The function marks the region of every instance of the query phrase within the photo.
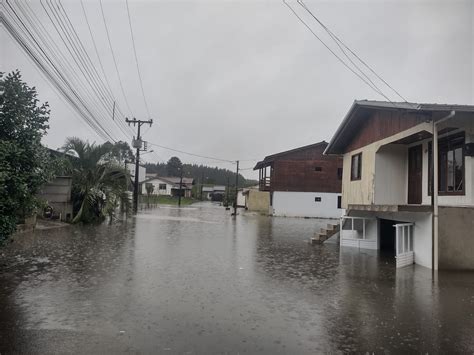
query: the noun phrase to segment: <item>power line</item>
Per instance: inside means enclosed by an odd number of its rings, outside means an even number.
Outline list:
[[[71,103],[75,109],[81,112],[81,116],[87,121],[100,137],[104,138],[108,136],[110,140],[116,141],[114,139],[101,123],[99,123],[82,99],[65,78],[51,59],[44,50],[30,30],[9,2],[10,1],[6,1],[5,10],[13,12],[12,18],[14,22],[18,22],[17,25],[24,33],[25,38],[32,43],[27,44],[20,34],[6,18],[2,15],[2,20],[5,26],[13,37],[43,72],[48,77],[52,80],[57,87]],[[45,63],[39,58],[37,54],[44,57],[49,64]],[[67,92],[67,91],[62,84],[65,84],[72,94],[72,98]],[[53,69],[53,73],[47,69],[48,64]],[[82,109],[78,106],[77,101],[79,101]],[[35,49],[38,53],[34,54]]]
[[[89,72],[95,84],[100,90],[105,97],[108,102],[108,107],[106,104],[106,112],[107,116],[113,114],[113,105],[117,106],[116,101],[110,89],[110,86],[107,81],[107,86],[105,85],[96,69],[94,64],[91,59],[77,32],[60,0],[59,0],[59,4],[64,14],[69,25],[72,30],[80,49],[81,49],[87,60],[83,60],[86,64],[86,69],[87,67],[91,68]],[[125,125],[124,121],[119,119],[114,122],[121,130],[127,138],[131,137],[133,134],[132,130],[126,125]],[[121,114],[124,119],[125,117],[118,107],[117,109]],[[129,132],[125,132],[128,128]]]
[[[89,96],[89,97],[93,103],[96,99],[104,106],[95,106],[99,107],[98,112],[102,111],[105,115],[105,122],[109,123],[106,117],[108,117],[109,111],[107,104],[102,102],[104,99],[103,95],[87,66],[82,55],[74,42],[73,37],[65,24],[62,20],[59,11],[55,9],[53,5],[46,0],[45,1],[51,11],[52,15],[56,21],[55,22],[46,8],[41,0],[39,0],[44,10],[54,27],[64,45],[71,56],[74,62],[85,79],[87,84],[91,87],[93,94]],[[119,127],[127,137],[127,133],[119,126]]]
[[[92,28],[89,22],[83,1],[84,0],[80,0],[80,1],[84,16],[89,32],[98,61],[99,61],[99,65],[101,69],[101,71],[107,84],[108,89],[113,99],[114,97],[113,91],[112,89],[106,73],[100,56],[98,50],[96,42],[93,35]],[[123,119],[125,116],[117,104],[117,110],[121,113]],[[114,101],[116,101],[115,98]]]
[[[197,154],[188,152],[181,150],[176,149],[160,145],[150,142],[148,142],[148,144],[161,148],[180,153],[185,154],[192,156],[198,157],[206,159],[209,159],[217,161],[231,163],[235,163],[235,160],[230,160],[213,157]]]
[[[128,17],[129,24],[132,42],[135,60],[141,89],[142,95],[147,113],[149,118],[150,117],[151,117],[149,110],[148,105],[144,91],[143,84],[143,82],[141,74],[138,60],[137,55],[134,37],[131,20],[130,12],[129,7],[128,0],[126,0],[127,13]]]
[[[352,50],[325,25],[316,17],[302,0],[297,0],[298,3],[318,22],[335,41],[339,47],[338,41],[345,48],[355,57],[367,68],[380,80],[405,102],[407,101],[399,92],[390,85],[378,74],[363,60]],[[347,55],[346,55],[353,65],[357,67]],[[345,52],[341,47],[341,51],[345,53]],[[368,77],[364,73],[364,76]],[[369,79],[372,83],[374,82]]]
[[[125,102],[130,114],[133,116],[132,111],[128,102],[124,89],[120,75],[115,55],[113,49],[107,24],[104,11],[103,8],[102,0],[99,0],[100,7],[103,21],[105,28],[109,46],[113,59],[115,68],[122,94],[124,98]]]
[[[294,15],[312,34],[316,38],[330,51],[332,55],[336,57],[341,63],[361,80],[374,91],[383,97],[390,102],[392,102],[385,94],[376,88],[371,84],[352,68],[340,57],[315,33],[312,29],[296,12],[285,0],[282,0],[283,2],[290,10]]]

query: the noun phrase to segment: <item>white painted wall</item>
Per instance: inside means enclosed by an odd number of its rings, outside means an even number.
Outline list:
[[[153,195],[166,195],[170,196],[171,195],[171,191],[172,185],[166,182],[159,179],[154,179],[142,184],[142,188],[141,190],[142,194],[147,194],[146,189],[146,183],[150,183],[154,185]],[[166,184],[166,190],[160,190],[159,187],[160,184]]]
[[[142,181],[146,180],[146,169],[145,167],[140,165],[139,168],[139,183],[144,182]],[[126,164],[126,168],[127,168],[133,181],[134,181],[135,171],[135,164]]]
[[[383,205],[396,204],[405,205],[407,201],[407,196],[408,164],[407,160],[408,149],[406,145],[392,144],[380,148],[376,154],[375,169],[375,204]]]
[[[239,206],[246,207],[246,196],[244,195],[244,191],[240,190],[237,195],[237,205]]]
[[[342,194],[334,193],[302,192],[297,192],[275,191],[273,194],[273,205],[271,208],[274,216],[299,217],[340,218],[344,213],[344,209],[337,209],[337,203],[338,197]],[[315,202],[315,197],[321,197],[321,202]]]
[[[366,239],[371,240],[378,239],[377,248],[380,248],[380,241],[379,228],[377,219],[384,219],[408,223],[414,223],[413,234],[413,250],[415,254],[415,263],[431,269],[432,229],[432,214],[430,213],[392,212],[393,213],[386,212],[382,213],[362,211],[352,211],[351,216],[366,217],[374,218],[374,220],[368,221],[366,225]],[[360,232],[357,237],[361,237]],[[349,219],[346,223],[350,223]],[[347,236],[350,237],[350,236],[347,232]]]

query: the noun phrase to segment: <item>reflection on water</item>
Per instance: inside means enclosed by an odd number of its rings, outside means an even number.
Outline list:
[[[81,353],[97,352],[242,353],[389,352],[470,353],[474,352],[474,273],[440,273],[437,281],[433,283],[430,270],[415,266],[396,270],[392,260],[380,258],[377,253],[342,250],[336,245],[311,246],[306,241],[327,222],[318,220],[271,218],[250,214],[240,214],[235,221],[222,207],[203,203],[187,209],[165,208],[143,210],[137,217],[116,225],[78,226],[37,232],[23,237],[0,251],[0,352]]]

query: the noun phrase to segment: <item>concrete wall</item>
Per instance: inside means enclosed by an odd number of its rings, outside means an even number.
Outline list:
[[[273,215],[277,216],[296,217],[308,217],[331,218],[338,218],[342,216],[345,211],[337,208],[338,197],[341,194],[335,193],[307,192],[299,192],[275,191],[273,194]],[[321,198],[320,202],[314,201],[317,197]]]
[[[406,145],[392,144],[380,148],[375,157],[375,204],[383,205],[388,204],[405,204],[407,200],[407,188],[408,172],[407,153],[408,149]]]
[[[457,269],[474,270],[474,208],[441,207],[439,211],[439,269]]]
[[[38,194],[38,197],[52,207],[55,215],[61,215],[61,220],[65,221],[72,220],[73,216],[73,208],[71,199],[72,181],[72,177],[67,176],[63,177],[56,177],[51,181],[43,185],[41,189]]]
[[[247,200],[247,206],[249,211],[253,211],[257,212],[268,213],[270,205],[270,194],[271,193],[262,191],[254,190],[250,190],[249,193]]]

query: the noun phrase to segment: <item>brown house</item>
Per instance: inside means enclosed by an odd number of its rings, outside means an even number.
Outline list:
[[[270,213],[274,215],[304,217],[338,218],[343,213],[340,209],[340,198],[342,178],[342,158],[322,155],[329,143],[324,141],[317,143],[267,156],[264,160],[257,163],[253,170],[259,170],[259,191],[268,191],[270,195]]]

